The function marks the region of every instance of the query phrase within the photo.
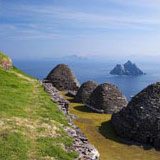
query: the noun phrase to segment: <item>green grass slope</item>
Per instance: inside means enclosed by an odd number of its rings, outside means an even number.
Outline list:
[[[0,67],[0,159],[3,160],[53,160],[53,159],[60,160],[71,160],[75,158],[77,153],[68,151],[69,145],[70,147],[72,143],[72,139],[64,132],[63,127],[67,125],[66,119],[62,113],[58,111],[57,105],[51,101],[49,96],[44,92],[43,88],[38,81],[29,77],[25,75],[21,72],[14,68],[10,69],[9,71],[5,71]]]

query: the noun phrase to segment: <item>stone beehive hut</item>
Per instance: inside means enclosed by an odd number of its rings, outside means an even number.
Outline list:
[[[160,83],[156,83],[149,86],[142,91],[133,98],[128,105],[128,106],[121,110],[120,112],[113,114],[112,119],[112,124],[115,129],[116,133],[120,136],[127,139],[138,142],[152,145],[156,148],[160,148]]]
[[[90,97],[90,101],[88,105],[89,106],[99,112],[102,112],[110,114],[116,112],[117,112],[127,105],[127,101],[126,99],[115,85],[110,84],[106,83],[99,85],[92,93]]]
[[[54,86],[59,90],[61,91],[66,90],[77,91],[79,87],[79,83],[78,81],[71,70],[68,65],[62,64],[60,64],[56,66],[48,75],[46,79],[46,80],[50,81],[53,85]]]
[[[96,82],[92,81],[88,81],[84,83],[83,83],[79,89],[75,97],[75,101],[81,103],[87,103],[91,94],[93,91],[98,85]]]

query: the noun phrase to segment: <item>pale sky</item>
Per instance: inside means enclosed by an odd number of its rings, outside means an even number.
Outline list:
[[[111,57],[138,57],[142,56],[155,57],[160,57],[160,0],[133,0],[135,1],[127,0],[0,0],[0,50],[5,52],[15,59],[22,58],[20,59],[33,58],[48,58],[61,57],[69,55],[88,56]]]

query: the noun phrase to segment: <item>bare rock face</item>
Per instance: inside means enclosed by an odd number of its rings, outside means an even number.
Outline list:
[[[90,102],[89,104],[91,108],[95,109],[95,111],[103,113],[113,114],[111,113],[117,112],[127,105],[127,101],[126,99],[115,85],[110,84],[106,83],[99,85],[92,93],[90,97]]]
[[[147,144],[152,145],[156,148],[160,149],[160,82],[149,86],[143,90],[133,98],[130,102],[127,107],[123,108],[120,112],[113,114],[111,119],[113,127],[114,127],[116,132],[119,136],[127,139],[130,140],[138,142],[142,144]]]
[[[75,101],[80,103],[84,103],[84,104],[88,102],[90,96],[93,91],[98,85],[96,82],[92,81],[88,81],[84,83],[83,83],[79,89],[75,97]]]
[[[121,64],[117,64],[113,69],[114,70],[111,70],[110,74],[115,75],[124,75],[125,73],[123,66]]]
[[[47,80],[52,83],[54,87],[55,87],[59,90],[62,91],[66,90],[77,91],[79,87],[80,86],[78,81],[72,72],[68,65],[62,64],[60,64],[56,66],[49,74],[46,79]]]
[[[7,70],[13,67],[12,61],[8,56],[1,52],[0,53],[0,67],[1,67],[5,70]]]
[[[114,70],[111,70],[110,74],[115,75],[125,75],[134,76],[143,75],[144,73],[136,66],[137,65],[131,62],[132,61],[128,61],[123,65],[118,64],[112,69]]]

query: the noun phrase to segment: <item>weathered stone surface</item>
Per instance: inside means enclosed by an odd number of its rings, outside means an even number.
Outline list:
[[[68,65],[62,64],[60,64],[56,66],[49,74],[46,79],[50,81],[57,89],[61,91],[66,90],[77,91],[79,87],[80,86],[78,81],[75,76],[72,72]]]
[[[91,93],[90,100],[90,101],[88,105],[90,108],[95,109],[95,111],[102,113],[107,113],[111,114],[112,113],[117,112],[127,105],[127,101],[126,99],[115,85],[110,84],[106,83],[100,85]]]
[[[153,84],[144,89],[131,100],[127,107],[123,108],[120,112],[113,114],[111,119],[113,127],[115,128],[116,133],[120,136],[129,140],[131,140],[145,144],[153,145],[156,148],[160,148],[160,81],[159,83]]]
[[[87,103],[91,94],[93,91],[98,85],[96,82],[92,81],[88,81],[84,83],[83,83],[79,89],[75,97],[75,101],[81,103]]]
[[[130,61],[127,62],[123,65],[118,64],[112,69],[114,70],[111,70],[110,74],[115,75],[133,75],[131,76],[143,75],[144,73],[134,64]]]
[[[9,57],[4,54],[5,53],[0,52],[0,67],[1,67],[5,70],[7,70],[13,67],[12,61]]]

